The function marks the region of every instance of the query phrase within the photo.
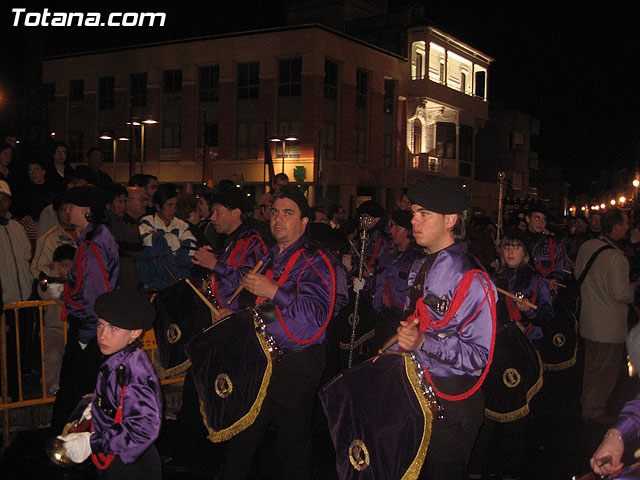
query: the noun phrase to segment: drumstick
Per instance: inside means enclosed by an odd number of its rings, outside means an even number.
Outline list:
[[[504,295],[509,297],[515,300],[522,302],[527,306],[534,309],[535,309],[539,308],[534,304],[525,299],[521,299],[507,291],[497,287],[498,292],[505,294]]]
[[[357,249],[353,243],[354,242],[350,239],[348,239],[350,245],[354,251],[358,258],[360,258],[360,254]]]
[[[243,289],[243,287],[239,286],[234,292],[230,299],[228,300],[227,304],[230,305],[231,303]],[[260,260],[249,273],[255,273],[261,268],[263,264],[263,260]]]
[[[389,348],[398,341],[398,334],[396,333],[384,344],[382,348],[379,349],[378,353],[381,354],[387,349]],[[419,322],[419,318],[414,318],[414,319],[407,327],[411,328],[417,326]]]
[[[211,310],[215,311],[219,310],[203,295],[201,291],[196,288],[189,279],[185,279],[185,281],[196,293],[202,300]]]

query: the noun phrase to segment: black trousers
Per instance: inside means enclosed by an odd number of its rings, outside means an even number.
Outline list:
[[[467,478],[467,466],[476,437],[484,416],[484,398],[480,389],[467,399],[455,402],[439,399],[444,411],[444,419],[434,419],[432,426],[432,434],[424,465],[419,478],[431,480],[461,480]],[[448,394],[457,395],[469,390],[476,382],[478,378],[466,376],[433,378],[434,384],[442,391]]]
[[[109,480],[160,480],[162,476],[160,456],[154,444],[149,448],[134,462],[130,464],[124,464],[117,455],[106,470],[98,470],[102,479]]]
[[[79,321],[69,316],[69,326],[66,345],[61,367],[59,388],[53,408],[51,427],[53,433],[59,434],[67,423],[72,420],[71,416],[83,395],[90,394],[94,392],[99,371],[102,361],[102,356],[95,337],[89,342],[83,351],[78,342]]]
[[[312,457],[311,452],[311,416],[320,380],[325,364],[325,345],[315,345],[304,349],[286,353],[281,360],[274,365],[271,381],[259,415],[251,426],[227,442],[224,462],[221,473],[222,479],[243,479],[248,476],[254,456],[268,426],[272,425],[277,430],[277,440],[276,451],[284,465],[283,478],[301,480],[310,478]]]

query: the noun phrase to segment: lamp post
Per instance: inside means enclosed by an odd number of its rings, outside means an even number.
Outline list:
[[[116,157],[117,141],[129,141],[129,138],[123,136],[116,139],[116,137],[111,135],[109,132],[104,132],[99,138],[103,140],[113,140],[113,179],[115,182],[116,176]]]
[[[127,125],[138,126],[142,127],[141,128],[140,157],[141,167],[141,173],[143,173],[145,157],[145,126],[158,124],[159,122],[150,117],[146,119],[141,121],[134,117],[131,122],[127,122]],[[130,163],[130,176],[134,175],[133,168],[133,163]]]
[[[287,141],[298,141],[298,138],[294,136],[288,136],[284,138],[276,137],[271,137],[270,141],[273,142],[282,142],[282,173],[284,173],[285,167],[286,144]]]

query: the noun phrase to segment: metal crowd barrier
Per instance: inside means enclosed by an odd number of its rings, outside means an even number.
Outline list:
[[[15,302],[5,304],[0,319],[0,412],[2,416],[3,432],[3,447],[7,447],[9,443],[9,410],[51,403],[55,402],[55,396],[47,396],[47,386],[45,380],[44,349],[44,307],[63,304],[60,300],[39,300],[35,301]],[[20,311],[26,309],[37,309],[37,333],[34,337],[39,339],[40,365],[41,371],[40,375],[41,391],[35,394],[30,392],[29,398],[25,398],[23,373],[22,368],[22,356]],[[147,353],[163,385],[183,382],[184,376],[167,377],[158,361],[157,346],[153,330],[148,330],[142,338],[143,348]],[[11,373],[8,360],[13,362],[14,358],[9,356],[8,348],[10,344],[7,342],[15,343],[15,363],[10,364],[16,373],[17,389],[17,397],[9,397],[9,374]],[[64,339],[66,345],[67,335],[67,326],[65,321],[64,330]],[[9,311],[13,312],[13,318],[8,320],[6,315]]]

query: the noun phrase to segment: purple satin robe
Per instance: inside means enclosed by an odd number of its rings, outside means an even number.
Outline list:
[[[536,340],[542,338],[542,327],[546,325],[553,317],[554,313],[549,288],[548,280],[537,273],[518,271],[511,269],[505,269],[502,273],[493,275],[492,279],[499,287],[501,283],[506,283],[506,290],[513,294],[521,293],[527,299],[533,302],[539,308],[526,311],[520,311],[521,318],[520,323],[524,330],[525,334],[529,340]],[[499,319],[499,323],[503,324],[508,319]],[[499,298],[503,299],[502,294]],[[533,299],[535,295],[535,302]]]
[[[432,377],[471,376],[479,376],[488,362],[494,326],[487,292],[491,291],[497,301],[497,293],[492,282],[487,284],[485,277],[476,276],[473,280],[465,300],[451,321],[445,326],[438,330],[427,328],[424,342],[420,349],[413,351],[420,364],[428,369]],[[438,252],[423,288],[423,297],[430,293],[440,298],[452,299],[454,293],[464,274],[473,268],[467,256],[467,243],[459,242]],[[408,285],[413,285],[426,258],[422,258],[415,261],[410,271]],[[437,322],[445,316],[429,309],[430,315]],[[405,310],[409,307],[410,300],[407,296]],[[474,320],[463,326],[475,314]],[[396,343],[393,349],[398,348]]]
[[[120,259],[116,242],[113,236],[106,226],[101,224],[89,224],[81,232],[77,241],[78,245],[85,243],[85,251],[81,261],[83,274],[82,285],[78,292],[71,295],[71,299],[81,305],[80,309],[67,301],[66,306],[68,314],[80,320],[79,341],[86,344],[96,335],[97,319],[93,306],[96,298],[107,291],[119,288]],[[76,257],[68,272],[68,282],[72,289],[77,282]],[[107,275],[109,290],[105,283],[102,270],[93,250],[89,246],[89,241],[95,245]]]
[[[300,343],[290,337],[303,341],[314,337],[332,314],[331,309],[336,293],[335,275],[332,258],[327,254],[321,255],[319,251],[310,250],[307,244],[308,238],[304,235],[281,253],[277,245],[270,249],[269,255],[272,260],[273,281],[277,283],[283,274],[288,261],[299,249],[304,249],[303,253],[298,257],[286,280],[278,289],[273,300],[274,305],[280,310],[284,322],[291,336],[284,329],[280,321],[274,321],[268,325],[267,330],[274,338],[278,346],[284,350],[298,349],[325,342],[326,330],[312,342]]]
[[[238,297],[229,306],[227,303],[239,285],[242,279],[259,261],[265,257],[268,247],[262,235],[256,230],[245,228],[244,225],[239,227],[241,230],[235,240],[231,242],[223,252],[218,257],[217,262],[213,270],[213,274],[218,283],[217,286],[217,298],[223,308],[238,309]]]
[[[92,420],[93,432],[90,438],[91,449],[94,454],[100,453],[117,455],[123,463],[128,464],[135,462],[154,442],[159,434],[162,417],[162,392],[159,380],[147,356],[141,349],[128,347],[108,357],[101,367],[92,401]],[[117,370],[120,365],[124,366],[126,372],[124,376],[126,388],[123,403],[123,421],[114,425],[114,414],[119,405],[122,390],[117,381]],[[107,411],[110,407],[112,412]]]

